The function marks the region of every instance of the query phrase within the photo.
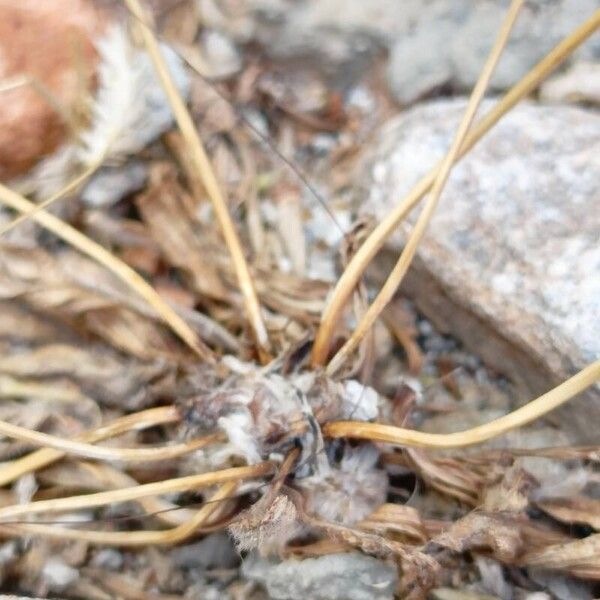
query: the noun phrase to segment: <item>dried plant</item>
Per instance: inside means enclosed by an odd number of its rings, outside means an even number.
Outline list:
[[[380,222],[354,256],[338,280],[334,291],[324,312],[320,328],[315,339],[312,360],[314,365],[322,365],[326,360],[335,326],[345,305],[366,268],[391,234],[406,216],[431,189],[441,168],[441,164],[433,168],[431,172],[417,183],[411,191],[384,220]],[[516,84],[505,95],[472,129],[461,146],[459,154],[461,158],[510,110],[521,100],[531,93],[538,85],[600,27],[600,13],[597,12],[559,44]]]
[[[513,0],[498,34],[489,56],[480,74],[452,144],[441,164],[433,183],[430,194],[398,261],[372,304],[367,310],[350,338],[332,359],[327,368],[329,373],[335,373],[369,330],[392,298],[405,275],[416,253],[417,247],[435,210],[444,187],[452,168],[458,157],[476,114],[478,108],[504,48],[523,2],[522,0]]]
[[[535,493],[543,486],[524,467],[521,457],[544,457],[548,460],[598,461],[598,448],[507,449],[469,454],[434,454],[430,450],[460,448],[485,442],[546,415],[600,379],[600,360],[525,406],[480,426],[449,434],[430,433],[389,424],[410,422],[412,405],[401,409],[362,382],[378,358],[373,326],[404,278],[453,167],[496,122],[600,26],[599,11],[540,62],[479,122],[471,124],[523,1],[513,1],[447,155],[370,234],[360,223],[346,240],[349,261],[327,302],[328,283],[308,276],[308,238],[303,233],[300,191],[281,182],[271,188],[279,204],[275,223],[291,221],[289,238],[273,235],[258,208],[261,180],[247,139],[240,132],[227,132],[227,143],[216,143],[210,159],[182,96],[188,81],[173,53],[160,43],[139,0],[124,0],[147,52],[136,47],[123,26],[114,27],[100,43],[99,89],[90,108],[90,128],[33,174],[32,184],[46,200],[37,205],[0,183],[0,201],[22,216],[0,229],[0,235],[29,218],[72,246],[48,248],[0,244],[0,349],[0,397],[9,399],[0,418],[0,434],[18,441],[2,446],[7,460],[0,465],[0,486],[6,486],[0,507],[0,532],[4,537],[46,539],[48,544],[67,543],[150,548],[176,544],[200,533],[227,527],[241,552],[305,556],[356,550],[388,560],[400,566],[402,598],[421,598],[468,554],[486,556],[506,566],[552,569],[580,578],[600,580],[598,534],[579,538],[556,524],[578,524],[598,530],[598,501],[583,494],[558,499]],[[182,167],[190,193],[162,147],[160,160],[152,160],[148,185],[134,200],[135,218],[115,211],[82,215],[86,232],[103,231],[101,243],[45,210],[58,199],[74,193],[100,166],[139,153],[153,136],[145,135],[147,110],[155,95],[167,97],[182,136],[166,140]],[[398,262],[371,307],[358,280],[393,230],[427,193],[428,199]],[[384,314],[388,327],[406,349],[412,372],[419,372],[422,361],[412,327],[399,322],[394,306]],[[419,485],[454,504],[453,518],[432,518],[410,501],[420,495]],[[356,328],[327,365],[342,312],[353,293]],[[104,598],[100,570],[85,566],[77,595]],[[408,491],[391,483],[399,473],[419,481],[404,506],[393,501],[395,494]],[[110,516],[116,504],[141,523],[151,518],[160,528],[140,528]],[[248,232],[238,226],[232,197],[242,205]],[[127,580],[113,580],[110,593],[126,596]],[[194,500],[203,489],[201,508],[184,507],[187,493]],[[22,422],[14,418],[23,399],[30,413]],[[357,348],[361,352],[347,374],[338,376]],[[237,188],[222,174],[242,169]],[[52,414],[47,405],[59,399],[69,408]],[[208,196],[221,233],[216,232],[203,195]],[[321,127],[319,118],[301,120],[303,127]],[[84,404],[94,416],[90,425],[81,414]],[[532,509],[547,515],[542,523]]]

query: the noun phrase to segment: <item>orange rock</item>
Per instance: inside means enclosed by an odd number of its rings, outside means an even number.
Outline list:
[[[67,138],[68,128],[65,116],[69,114],[81,91],[93,84],[95,68],[98,59],[93,42],[102,32],[108,22],[108,14],[91,0],[0,0],[0,180],[5,180],[25,172],[42,157],[54,151]],[[35,83],[16,84],[24,78]]]

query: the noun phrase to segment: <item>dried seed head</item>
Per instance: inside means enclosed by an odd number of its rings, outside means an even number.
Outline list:
[[[285,494],[280,494],[273,499],[267,493],[250,508],[241,514],[228,528],[235,541],[237,549],[241,551],[258,550],[261,555],[266,555],[280,552],[283,547],[293,538],[301,534],[304,529],[294,505]]]
[[[332,467],[324,473],[319,472],[309,477],[297,481],[297,487],[301,489],[306,499],[306,507],[308,512],[325,520],[346,525],[352,525],[366,517],[385,502],[388,486],[388,479],[386,473],[376,467],[379,454],[375,447],[370,445],[364,445],[357,448],[346,447],[339,466]]]
[[[197,372],[190,373],[181,385],[179,399],[184,425],[183,436],[196,437],[219,429],[226,434],[227,442],[201,450],[187,457],[184,469],[195,473],[222,468],[240,460],[250,464],[287,454],[292,445],[299,444],[302,450],[295,476],[302,477],[317,472],[319,484],[306,483],[307,487],[328,499],[319,508],[320,514],[341,522],[355,522],[378,506],[387,489],[386,475],[374,468],[378,455],[371,450],[354,456],[350,451],[328,480],[329,462],[328,444],[323,441],[319,424],[331,420],[352,418],[362,420],[385,418],[390,411],[390,404],[372,389],[354,381],[338,382],[315,372],[291,373],[284,376],[269,369],[260,369],[237,360],[228,359],[221,364],[220,375]]]
[[[251,464],[269,456],[273,452],[285,452],[292,439],[298,439],[307,450],[313,450],[315,434],[313,423],[342,418],[369,420],[377,418],[388,410],[387,403],[373,389],[353,381],[348,381],[343,384],[314,373],[293,373],[284,377],[276,373],[254,368],[246,369],[244,364],[233,363],[230,359],[226,365],[230,370],[229,376],[208,386],[188,378],[186,399],[179,400],[187,426],[189,435],[198,435],[219,428],[227,434],[229,444],[219,452],[223,460],[236,455]]]

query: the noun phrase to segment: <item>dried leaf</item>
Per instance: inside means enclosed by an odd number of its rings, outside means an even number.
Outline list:
[[[428,485],[444,494],[449,495],[469,505],[473,506],[477,504],[486,479],[474,469],[466,467],[458,460],[450,458],[439,458],[420,450],[408,448],[405,451],[411,465],[424,481]]]
[[[253,504],[251,508],[242,513],[227,528],[235,540],[238,550],[244,551],[256,549],[263,555],[279,552],[293,538],[298,536],[303,530],[302,523],[294,505],[285,494],[279,494],[273,499],[269,494],[265,494],[261,499]]]
[[[121,486],[123,481],[115,481],[114,468],[107,464],[68,460],[48,467],[37,475],[38,481],[46,487],[56,487],[61,489],[61,494],[101,491]]]
[[[381,506],[365,519],[358,524],[359,528],[381,534],[390,533],[399,534],[407,538],[410,543],[416,542],[423,544],[430,538],[425,526],[417,510],[412,507],[387,503]]]
[[[88,344],[83,348],[62,344],[47,344],[30,350],[22,349],[9,355],[0,355],[0,373],[18,377],[24,377],[48,382],[56,378],[66,378],[72,380],[88,395],[106,406],[115,406],[125,409],[137,409],[149,405],[158,397],[174,393],[174,367],[163,360],[156,360],[143,363],[123,356],[102,345]]]
[[[474,551],[490,551],[494,558],[504,563],[513,564],[518,562],[523,552],[536,548],[542,548],[559,543],[564,543],[571,538],[560,533],[537,524],[524,515],[507,512],[497,512],[491,513],[480,511],[473,511],[450,525],[448,529],[432,539],[431,543],[448,548],[457,552]]]
[[[513,515],[489,514],[474,511],[452,524],[448,529],[432,540],[434,543],[461,553],[470,550],[491,550],[493,555],[504,562],[512,562],[517,558],[525,544],[522,529]]]
[[[587,579],[600,580],[600,534],[594,534],[580,540],[550,546],[537,551],[529,552],[522,558],[521,563],[530,567],[535,567],[565,571],[574,576]]]
[[[2,243],[0,247],[0,298],[14,299],[46,315],[50,314],[93,332],[117,348],[143,359],[166,358],[173,360],[182,360],[186,355],[167,329],[159,322],[157,315],[135,296],[108,272],[94,262],[68,249],[52,255],[39,248],[23,248]],[[208,339],[227,349],[237,348],[237,344],[222,327],[209,318],[194,311],[178,308],[195,329],[208,334]]]
[[[390,303],[383,314],[383,318],[386,325],[390,331],[396,338],[404,350],[407,360],[410,373],[417,374],[421,372],[423,365],[424,357],[417,342],[418,331],[416,325],[416,316],[409,309],[404,302],[397,300]]]
[[[430,596],[431,600],[499,600],[497,596],[493,596],[486,594],[481,594],[465,590],[457,590],[449,588],[438,588],[430,591]]]
[[[482,499],[481,506],[484,510],[489,512],[502,511],[509,511],[517,513],[525,510],[529,503],[529,496],[531,492],[536,486],[536,482],[530,474],[516,465],[508,468],[504,471],[500,480],[486,487]]]
[[[547,499],[536,503],[536,506],[557,520],[566,523],[575,523],[587,525],[597,530],[600,530],[600,500],[590,498],[583,496],[577,496],[569,498],[565,498]]]
[[[127,248],[142,248],[153,251],[158,252],[158,245],[151,236],[146,226],[142,223],[136,220],[123,218],[118,218],[103,210],[95,210],[87,209],[83,216],[83,222],[86,232],[102,244],[108,246],[117,246]]]
[[[20,344],[40,343],[73,340],[73,336],[69,336],[68,331],[59,323],[47,317],[32,311],[22,302],[7,300],[0,300],[0,340],[3,346],[5,343],[7,352],[13,343]]]
[[[190,277],[190,282],[196,292],[202,296],[219,300],[226,300],[229,295],[214,266],[211,256],[215,251],[203,244],[198,231],[194,227],[194,222],[186,207],[191,200],[184,200],[185,192],[177,182],[175,169],[169,165],[159,164],[151,168],[150,187],[136,198],[136,203],[143,219],[170,264],[180,269]]]

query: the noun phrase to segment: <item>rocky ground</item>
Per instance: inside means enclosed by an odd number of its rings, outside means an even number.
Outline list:
[[[156,27],[176,51],[164,50],[179,91],[186,98],[254,262],[258,290],[269,311],[268,327],[281,354],[309,338],[350,246],[444,155],[507,3],[494,0],[478,3],[439,0],[313,1],[260,0],[176,2],[154,2]],[[600,155],[598,68],[600,38],[596,33],[555,76],[501,122],[454,170],[407,280],[374,331],[368,382],[393,408],[394,423],[438,434],[459,431],[490,421],[553,387],[599,357],[600,312],[599,195]],[[51,208],[146,276],[212,346],[247,361],[254,359],[209,205],[195,206],[179,175],[186,172],[185,147],[174,131],[170,110],[147,56],[131,44],[120,5],[70,0],[62,11],[6,0],[0,3],[0,24],[26,17],[51,35],[41,57],[39,39],[11,38],[10,26],[0,44],[0,78],[10,80],[0,115],[0,177],[14,188],[42,201],[101,154],[104,163],[76,197]],[[385,475],[385,505],[402,506],[403,528],[392,533],[399,539],[436,540],[453,554],[427,597],[437,600],[585,600],[598,596],[598,570],[586,576],[576,559],[518,563],[512,535],[548,537],[559,545],[569,534],[583,541],[597,538],[600,491],[596,453],[555,457],[508,455],[508,450],[598,444],[600,393],[597,385],[550,417],[463,453],[412,450],[402,455],[380,445],[373,461],[362,456],[347,463]],[[0,255],[0,369],[4,419],[67,437],[119,415],[173,399],[182,388],[179,376],[189,367],[182,347],[100,268],[61,246],[29,221],[5,234]],[[403,574],[392,562],[343,547],[287,547],[278,554],[239,553],[227,532],[217,531],[184,544],[131,550],[8,534],[0,547],[1,590],[51,598],[242,599],[380,600],[396,597]],[[493,82],[491,97],[502,93],[598,6],[594,0],[528,1]],[[58,39],[74,32],[82,38],[97,102],[81,122],[83,145],[37,94],[17,80],[22,64],[78,116],[80,82]],[[101,473],[59,464],[4,489],[3,505],[57,495],[59,490],[100,489]],[[372,296],[402,247],[408,225],[403,225],[387,244],[366,278],[364,294]],[[132,514],[117,506],[83,516],[119,530],[118,519]],[[41,390],[56,389],[77,399],[59,410],[48,405]],[[499,511],[506,520],[475,527],[476,509]],[[8,462],[28,449],[22,443],[2,441],[2,460]],[[199,462],[164,466],[164,477],[190,472]],[[144,467],[127,471],[138,481],[152,481],[161,474]],[[497,471],[500,482],[486,487],[483,471]],[[170,498],[184,505],[199,499],[192,494]],[[163,440],[163,430],[148,433],[147,441]],[[12,220],[8,211],[0,213],[0,224]],[[15,393],[33,380],[40,386]],[[528,521],[510,521],[513,510]]]

